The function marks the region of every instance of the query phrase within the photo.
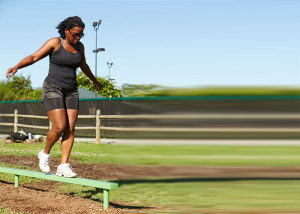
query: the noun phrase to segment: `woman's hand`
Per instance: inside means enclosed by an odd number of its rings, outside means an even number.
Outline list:
[[[95,90],[98,91],[103,89],[102,86],[102,84],[98,81],[97,81],[93,82],[93,83],[95,87]]]
[[[9,68],[6,74],[6,78],[8,79],[10,72],[12,77],[15,73],[16,73],[18,69],[14,67],[13,68]]]

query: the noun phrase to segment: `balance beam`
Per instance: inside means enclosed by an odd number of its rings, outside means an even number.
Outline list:
[[[109,190],[113,190],[118,188],[119,187],[118,183],[100,181],[96,180],[85,179],[79,178],[67,178],[54,175],[55,174],[45,173],[32,171],[17,169],[10,168],[0,167],[0,172],[4,173],[13,174],[15,175],[15,187],[19,187],[19,175],[24,176],[38,178],[49,180],[57,181],[60,182],[76,184],[87,186],[95,187],[97,189],[103,189],[103,209],[107,209],[109,206]]]

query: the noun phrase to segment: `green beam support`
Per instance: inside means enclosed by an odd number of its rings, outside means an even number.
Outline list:
[[[16,175],[15,173],[15,188],[19,186],[19,175]]]
[[[46,173],[37,172],[10,168],[0,167],[0,172],[4,173],[13,174],[15,175],[15,187],[19,187],[19,177],[20,175],[30,177],[40,178],[43,179],[57,181],[67,183],[77,184],[87,186],[95,187],[97,191],[101,189],[103,189],[103,209],[107,209],[109,206],[109,190],[113,190],[118,188],[119,187],[118,183],[100,181],[96,180],[92,180],[79,178],[70,178],[60,177],[52,174]]]
[[[68,178],[57,176],[53,174],[39,172],[16,169],[10,168],[0,167],[0,172],[23,176],[39,178],[43,179],[56,181],[68,183],[76,184],[93,187],[103,189],[113,190],[118,188],[118,183],[100,181],[80,178]]]
[[[109,206],[109,191],[107,190],[103,190],[103,209],[107,209]]]

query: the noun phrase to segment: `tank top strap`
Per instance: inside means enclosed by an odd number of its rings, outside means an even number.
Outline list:
[[[65,48],[63,40],[63,38],[59,37],[61,44],[63,47],[64,48]],[[80,51],[79,44],[78,42],[76,46],[78,46],[76,48],[79,53]]]
[[[65,49],[64,45],[63,40],[60,36],[59,38],[61,43],[61,44]]]

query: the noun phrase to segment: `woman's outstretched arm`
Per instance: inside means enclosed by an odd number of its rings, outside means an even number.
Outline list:
[[[98,81],[97,80],[91,71],[89,67],[86,62],[84,51],[84,47],[82,43],[79,43],[80,50],[81,54],[82,60],[80,67],[84,74],[92,81],[95,86],[95,90],[102,90],[102,84]]]
[[[28,66],[36,62],[50,54],[55,48],[57,45],[58,40],[57,38],[53,38],[49,40],[38,50],[38,51],[33,54],[26,57],[22,60],[15,66],[11,68],[9,68],[6,74],[6,78],[8,78],[10,73],[12,77],[17,71],[17,70]]]

